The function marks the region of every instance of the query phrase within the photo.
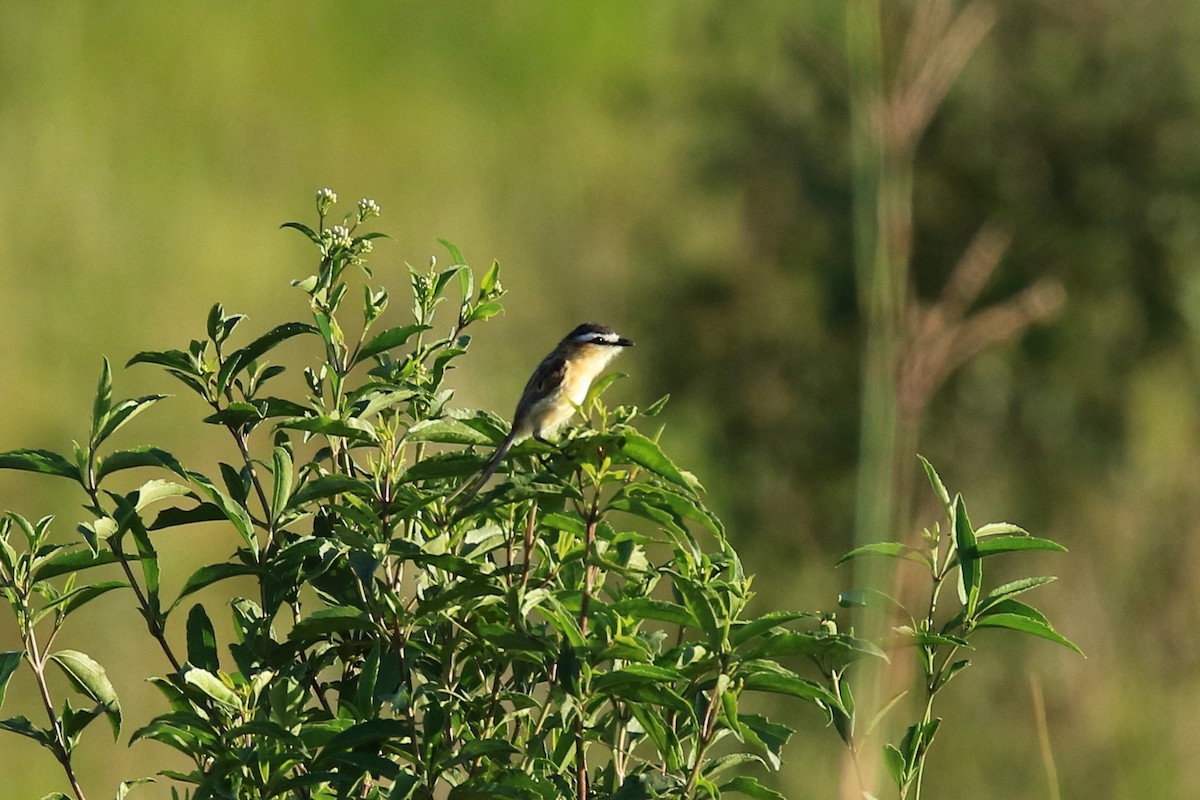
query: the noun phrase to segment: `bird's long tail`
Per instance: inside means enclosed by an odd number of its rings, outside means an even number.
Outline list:
[[[514,432],[510,432],[497,448],[494,454],[477,478],[459,488],[449,499],[453,500],[460,495],[462,495],[460,503],[466,503],[477,494],[498,469],[501,463],[514,444],[516,437]]]

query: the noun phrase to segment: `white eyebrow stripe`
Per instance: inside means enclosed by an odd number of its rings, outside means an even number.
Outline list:
[[[589,331],[576,335],[573,340],[581,343],[590,342],[596,342],[615,343],[620,339],[619,335],[614,332],[602,333],[600,332]]]

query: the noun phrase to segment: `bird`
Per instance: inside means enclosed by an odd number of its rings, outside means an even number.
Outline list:
[[[474,496],[492,476],[515,443],[527,438],[543,440],[561,427],[584,402],[593,381],[622,350],[634,345],[633,341],[620,335],[607,326],[594,323],[584,323],[571,330],[538,365],[526,384],[514,413],[511,429],[477,478],[459,489],[451,497],[466,492],[460,502],[464,503]]]

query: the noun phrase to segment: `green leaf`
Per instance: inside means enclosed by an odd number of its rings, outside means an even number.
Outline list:
[[[129,588],[129,584],[123,581],[106,581],[93,584],[84,585],[62,595],[42,608],[42,613],[61,606],[61,612],[64,617],[69,615],[87,603],[115,589]]]
[[[949,681],[965,668],[970,666],[971,661],[964,659],[956,661],[949,666],[942,675],[939,683],[936,688],[940,690],[940,688],[945,686]]]
[[[219,671],[219,658],[215,631],[211,621],[202,605],[197,603],[192,608],[188,616],[186,629],[188,661],[195,666],[213,673]]]
[[[401,482],[405,483],[446,478],[462,478],[478,474],[485,461],[472,453],[452,452],[429,456],[413,464],[403,472]]]
[[[1053,541],[1026,535],[1022,536],[997,535],[977,541],[974,552],[978,558],[1010,552],[1037,550],[1060,552],[1067,552],[1066,548]]]
[[[332,755],[363,746],[391,740],[398,740],[411,735],[411,724],[404,720],[376,718],[353,725],[332,737],[315,759],[314,765],[320,765]]]
[[[723,614],[719,614],[713,603],[714,597],[706,585],[697,583],[691,579],[677,574],[672,574],[675,588],[683,600],[685,605],[698,622],[699,627],[707,636],[710,644],[716,649],[724,649],[722,638],[729,620]]]
[[[644,597],[634,597],[620,600],[614,603],[612,607],[618,613],[640,619],[651,619],[679,625],[684,627],[699,628],[699,622],[693,613],[683,606],[670,602]]]
[[[480,282],[480,297],[489,297],[496,293],[500,288],[500,284],[498,276],[500,267],[498,262],[494,261],[485,272]]]
[[[972,619],[975,615],[982,583],[982,567],[976,549],[977,541],[969,521],[961,494],[955,497],[954,516],[955,537],[959,564],[959,597],[964,607],[964,611],[966,619]]]
[[[795,633],[791,632],[771,634],[758,642],[745,655],[749,658],[779,658],[791,656],[804,656],[814,658],[834,658],[840,664],[846,664],[865,657],[873,657],[888,661],[887,656],[879,647],[869,641],[848,635],[820,631]]]
[[[115,472],[127,469],[145,467],[162,467],[170,470],[181,477],[186,477],[186,471],[179,463],[175,457],[166,451],[150,446],[144,446],[127,450],[117,451],[102,459],[98,468],[96,479],[98,483],[106,476]]]
[[[93,435],[92,444],[93,448],[107,439],[139,413],[160,400],[165,399],[167,395],[154,394],[122,401],[109,411],[101,421],[101,428]]]
[[[289,322],[278,326],[244,347],[228,355],[217,376],[217,392],[223,393],[233,378],[250,364],[285,340],[303,334],[316,333],[316,328],[309,324],[297,322]]]
[[[1032,577],[1016,580],[998,587],[987,594],[979,603],[979,611],[982,612],[992,607],[1001,601],[1054,581],[1057,578],[1050,576]]]
[[[218,562],[200,567],[189,577],[178,597],[172,605],[172,609],[178,605],[184,598],[197,591],[214,583],[234,577],[259,574],[261,567],[233,562]]]
[[[629,685],[650,684],[669,684],[679,680],[684,676],[677,670],[650,664],[639,664],[635,663],[597,675],[593,680],[592,687],[597,691],[612,691],[617,688]]]
[[[838,605],[844,608],[876,608],[899,612],[908,617],[908,611],[899,601],[882,591],[870,587],[846,590],[838,594]]]
[[[1045,616],[1035,609],[1017,600],[1008,599],[998,603],[986,612],[981,614],[975,623],[977,627],[989,627],[1004,628],[1028,634],[1049,640],[1069,648],[1081,655],[1085,655],[1079,647],[1056,631]]]
[[[0,652],[0,707],[4,702],[7,686],[11,678],[23,659],[24,655],[24,651],[9,651],[5,652]]]
[[[670,394],[666,394],[652,403],[640,412],[643,417],[655,417],[659,415],[665,407],[670,398]]]
[[[203,502],[190,509],[168,508],[159,513],[148,529],[153,531],[195,523],[227,520],[226,516],[219,506],[213,503]]]
[[[182,497],[194,497],[192,490],[178,483],[159,479],[154,479],[143,484],[136,491],[127,496],[134,509],[139,512],[152,504],[161,500]]]
[[[490,445],[494,443],[490,437],[459,419],[444,417],[445,418],[423,420],[409,427],[405,440],[467,445]]]
[[[474,322],[487,320],[503,311],[503,306],[499,301],[495,300],[481,302],[472,308],[469,317],[469,321]]]
[[[377,391],[360,397],[367,400],[365,405],[356,405],[354,412],[355,416],[360,419],[365,419],[384,410],[391,408],[416,396],[417,392],[407,389],[401,390]]]
[[[206,331],[210,339],[216,341],[221,332],[221,322],[224,317],[224,308],[222,304],[216,303],[211,308],[206,321]]]
[[[75,709],[67,699],[59,717],[62,732],[69,752],[73,750],[77,743],[80,735],[87,726],[103,712],[103,707],[96,705],[81,709]]]
[[[309,481],[299,488],[291,497],[288,508],[298,509],[311,502],[341,494],[351,494],[361,497],[372,497],[375,489],[365,481],[341,475],[325,475]]]
[[[917,455],[926,473],[928,479],[930,483],[948,515],[952,513],[953,505],[948,491],[932,465],[929,461],[922,456]]]
[[[272,463],[272,471],[274,482],[274,487],[271,505],[271,520],[277,520],[282,512],[286,508],[291,492],[293,480],[293,462],[290,454],[285,447],[275,446],[273,450]]]
[[[309,227],[299,222],[288,222],[281,224],[280,228],[285,229],[290,228],[301,232],[315,244],[321,245],[320,236]]]
[[[720,786],[720,792],[736,792],[760,800],[787,800],[783,795],[760,784],[756,778],[745,776],[738,776]]]
[[[205,476],[198,473],[190,473],[191,480],[201,487],[203,491],[233,525],[246,545],[254,553],[258,553],[258,544],[250,514],[245,508],[219,489]]]
[[[141,363],[152,364],[165,367],[169,370],[191,376],[198,376],[194,361],[188,353],[178,350],[169,350],[165,351],[141,351],[126,362],[126,367]]]
[[[624,494],[632,499],[640,500],[667,511],[678,518],[698,522],[706,528],[717,538],[723,540],[725,536],[725,530],[719,519],[709,511],[697,500],[673,489],[647,484],[634,484],[626,487]]]
[[[445,247],[451,256],[453,266],[465,266],[466,262],[459,248],[452,243],[445,239],[439,238],[437,241]]]
[[[241,701],[237,693],[230,689],[215,673],[196,667],[185,670],[184,681],[200,690],[203,694],[225,706],[235,709],[240,707]]]
[[[28,449],[21,449],[0,453],[0,469],[22,470],[69,478],[83,484],[83,479],[78,467],[58,454],[48,450]]]
[[[877,556],[912,561],[923,564],[932,569],[934,565],[932,559],[925,553],[913,547],[897,542],[877,542],[858,547],[847,553],[837,562],[838,566],[854,559],[866,556]]]
[[[38,728],[25,716],[21,715],[12,718],[0,720],[0,730],[6,730],[31,739],[46,747],[53,747],[53,738],[51,734]]]
[[[289,418],[282,420],[277,424],[277,428],[305,431],[311,433],[317,433],[330,437],[341,437],[358,441],[368,441],[373,442],[377,440],[377,435],[373,426],[367,422],[352,417],[339,419],[334,417],[320,415]]]
[[[632,461],[653,473],[692,492],[701,491],[702,487],[694,476],[679,469],[663,452],[655,442],[632,429],[627,429],[622,436],[621,452]]]
[[[815,702],[829,708],[841,708],[841,701],[825,687],[812,681],[801,678],[794,673],[770,661],[758,661],[750,660],[739,665],[735,678],[741,679],[746,690],[765,692],[793,696]]]
[[[993,536],[1001,534],[1009,534],[1021,536],[1029,536],[1029,532],[1014,524],[1002,522],[984,524],[975,530],[976,537],[981,539],[989,536]]]
[[[381,642],[377,640],[364,660],[358,677],[355,695],[355,704],[362,714],[369,714],[377,711],[376,700],[376,688],[379,676],[382,653]]]
[[[107,550],[95,553],[85,549],[57,551],[53,556],[41,562],[35,561],[33,576],[34,581],[41,581],[62,575],[117,562],[116,555]]]
[[[102,368],[93,404],[92,423],[92,443],[99,442],[97,435],[103,422],[111,407],[112,395],[112,380],[111,367],[107,357],[103,357]]]
[[[319,638],[331,633],[358,631],[363,632],[372,632],[376,630],[373,622],[361,610],[348,606],[337,606],[317,611],[297,622],[288,636],[288,640],[294,642],[303,642],[315,638]]]
[[[357,364],[371,357],[405,344],[413,335],[430,329],[429,325],[414,324],[392,328],[384,331],[374,337],[362,346],[354,358],[353,364]]]
[[[751,639],[794,621],[817,616],[810,612],[770,612],[755,620],[735,622],[731,630],[730,641],[736,648]]]
[[[763,750],[773,769],[778,770],[782,765],[781,751],[794,731],[786,726],[772,722],[765,717],[755,714],[738,714],[736,720],[741,734],[747,741]]]
[[[55,662],[78,690],[102,706],[112,728],[114,740],[119,736],[121,720],[121,707],[114,689],[103,667],[86,654],[73,650],[64,650],[51,654],[49,658]]]
[[[945,646],[971,649],[971,645],[963,638],[943,633],[941,634],[925,631],[916,630],[909,626],[901,626],[894,629],[897,638],[896,645],[913,646]]]
[[[232,402],[220,410],[203,418],[204,423],[214,425],[221,425],[235,430],[243,428],[251,428],[266,418],[264,410],[259,403],[243,402]]]
[[[897,787],[902,789],[907,784],[906,767],[904,757],[898,748],[889,743],[884,745],[883,752],[883,759],[890,775]]]
[[[119,786],[114,800],[125,800],[130,790],[135,786],[155,782],[150,778],[139,778],[131,780],[123,781]]]

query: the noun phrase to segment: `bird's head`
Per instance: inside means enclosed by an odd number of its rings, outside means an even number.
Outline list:
[[[621,336],[614,330],[606,326],[594,323],[584,323],[572,330],[562,341],[562,345],[572,347],[584,347],[593,346],[605,348],[623,348],[633,346],[633,341]]]

